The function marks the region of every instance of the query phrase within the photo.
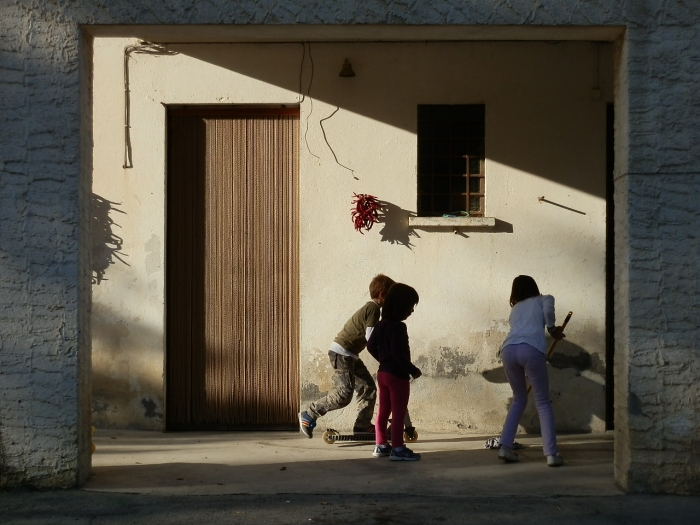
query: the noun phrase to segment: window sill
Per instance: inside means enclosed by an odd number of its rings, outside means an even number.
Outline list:
[[[447,228],[466,227],[495,227],[497,220],[493,217],[408,217],[408,223],[409,227],[443,227]]]

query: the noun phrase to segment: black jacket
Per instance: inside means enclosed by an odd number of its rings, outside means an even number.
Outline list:
[[[409,380],[411,376],[420,375],[420,370],[412,364],[406,323],[400,321],[383,319],[377,323],[367,344],[367,351],[380,363],[379,371],[390,373],[401,379]]]

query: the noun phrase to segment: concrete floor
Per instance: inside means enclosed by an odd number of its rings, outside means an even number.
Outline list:
[[[520,463],[504,464],[497,459],[497,451],[483,448],[487,436],[421,433],[417,442],[409,446],[424,456],[417,462],[392,462],[385,458],[373,458],[371,443],[325,444],[317,428],[317,436],[310,440],[295,432],[191,432],[166,433],[116,430],[97,430],[94,437],[93,474],[84,489],[90,491],[163,495],[288,494],[413,494],[419,496],[487,496],[502,495],[525,496],[609,496],[622,494],[613,481],[613,434],[559,435],[560,452],[566,463],[562,468],[548,468],[543,458],[540,436],[518,436],[517,441],[527,447],[520,451]]]

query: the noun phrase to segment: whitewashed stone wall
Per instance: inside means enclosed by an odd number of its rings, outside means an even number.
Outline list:
[[[333,0],[154,2],[143,0],[86,0],[54,4],[36,0],[0,0],[0,46],[0,486],[68,487],[82,483],[89,474],[89,344],[90,268],[87,254],[90,181],[90,138],[88,44],[81,38],[81,24],[290,24],[619,25],[628,28],[618,54],[616,205],[616,478],[628,491],[700,492],[700,442],[698,314],[698,225],[700,114],[700,4],[695,0],[600,0],[591,3],[568,0],[389,1],[337,2]]]
[[[90,302],[89,269],[81,241],[88,223],[83,198],[91,183],[80,176],[80,125],[81,103],[79,61],[81,42],[79,28],[64,16],[32,10],[26,4],[2,2],[0,10],[0,273],[0,486],[70,487],[87,479],[89,460],[89,400],[86,385],[89,380],[89,326],[85,323]]]
[[[628,491],[700,492],[700,330],[700,245],[697,231],[700,224],[700,162],[695,145],[700,139],[700,99],[697,88],[700,82],[700,35],[698,28],[700,5],[680,2],[667,11],[637,11],[648,20],[635,18],[620,49],[619,112],[628,113],[622,128],[617,130],[618,148],[616,160],[616,289],[616,478]]]

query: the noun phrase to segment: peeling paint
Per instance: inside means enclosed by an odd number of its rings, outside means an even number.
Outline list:
[[[415,363],[427,376],[439,378],[446,378],[455,379],[461,376],[465,376],[469,373],[468,366],[474,364],[476,359],[472,354],[460,353],[458,349],[447,347],[441,347],[439,356],[435,357],[423,355],[417,358]]]
[[[316,383],[304,383],[301,388],[301,396],[302,402],[310,401],[314,401],[324,396],[328,391],[321,391]]]
[[[162,412],[157,412],[158,405],[151,397],[141,399],[141,403],[145,410],[144,415],[147,418],[157,418],[161,419],[163,416]]]
[[[314,388],[318,392],[326,392],[332,388],[332,378],[333,370],[330,364],[327,350],[323,351],[315,347],[310,353],[305,366],[302,367],[301,374],[302,385],[301,389],[302,393],[302,399],[312,399],[305,397],[305,392],[309,388]],[[314,382],[313,387],[307,387],[310,382]],[[318,394],[310,394],[315,397]]]

